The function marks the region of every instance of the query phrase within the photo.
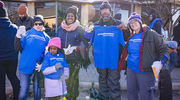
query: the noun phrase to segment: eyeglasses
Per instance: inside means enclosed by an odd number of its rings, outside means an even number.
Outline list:
[[[40,26],[44,24],[40,23],[34,23],[35,26],[39,25]]]
[[[137,22],[139,21],[133,21],[129,23],[131,24],[129,25],[132,25],[136,23]]]

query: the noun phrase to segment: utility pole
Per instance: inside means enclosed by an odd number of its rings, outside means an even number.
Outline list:
[[[134,0],[131,0],[131,15],[134,11]]]

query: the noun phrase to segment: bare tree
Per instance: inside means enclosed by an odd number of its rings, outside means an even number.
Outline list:
[[[25,4],[26,3],[14,2],[8,2],[4,1],[4,3],[8,13],[8,16],[12,23],[16,23],[18,18],[19,18],[18,13],[17,13],[19,5],[21,4]]]
[[[179,6],[180,7],[179,5],[177,5],[178,0],[136,0],[136,2],[142,5],[146,8],[145,10],[143,9],[141,10],[146,11],[141,13],[144,14],[149,17],[149,16],[152,12],[157,14],[159,18],[163,20],[164,21],[164,25],[162,26],[169,26],[169,37],[173,36],[172,35],[173,27],[178,23],[174,23],[173,25],[173,21],[172,19],[173,15],[174,15],[180,10]]]

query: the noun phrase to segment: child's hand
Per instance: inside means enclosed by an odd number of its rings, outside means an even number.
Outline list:
[[[56,70],[62,68],[63,67],[60,62],[58,64],[57,62],[55,66]]]
[[[64,74],[62,74],[60,78],[60,81],[65,81],[65,80],[67,76]]]

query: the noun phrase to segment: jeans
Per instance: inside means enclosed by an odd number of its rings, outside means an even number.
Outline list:
[[[5,86],[6,74],[11,83],[13,88],[13,96],[14,94],[13,100],[18,100],[18,96],[20,87],[20,83],[19,80],[16,75],[17,65],[17,63],[18,59],[15,59],[11,60],[1,60],[0,63],[0,100],[6,100]]]
[[[19,100],[26,100],[27,99],[27,95],[29,90],[31,80],[30,79],[31,74],[26,74],[19,72],[20,82],[20,87],[21,85],[19,96]],[[35,80],[33,83],[33,88],[34,96],[34,100],[40,100],[41,98],[41,88],[38,88],[38,80]]]

